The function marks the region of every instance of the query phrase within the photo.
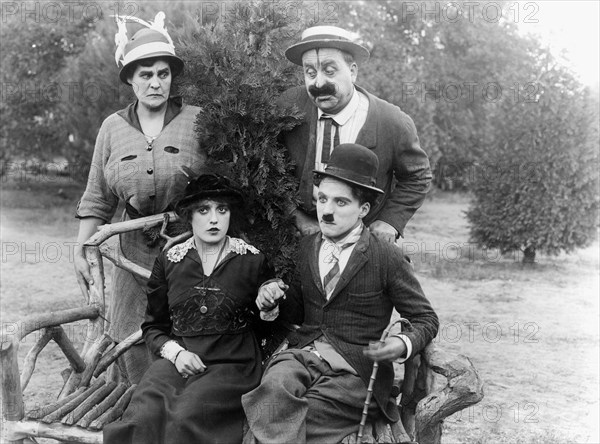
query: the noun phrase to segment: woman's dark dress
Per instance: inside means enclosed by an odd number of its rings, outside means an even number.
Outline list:
[[[104,428],[104,443],[174,443],[241,443],[244,415],[241,405],[241,396],[258,386],[261,376],[261,356],[258,342],[252,329],[256,317],[253,311],[259,286],[274,275],[264,256],[251,246],[244,254],[229,252],[209,277],[204,276],[200,256],[189,239],[157,257],[149,283],[148,306],[145,322],[142,326],[145,340],[152,353],[160,357],[160,349],[166,341],[174,339],[201,358],[206,367],[204,372],[184,379],[168,359],[159,359],[153,363],[140,382],[122,419]],[[245,249],[243,241],[231,237],[230,244],[236,245]]]

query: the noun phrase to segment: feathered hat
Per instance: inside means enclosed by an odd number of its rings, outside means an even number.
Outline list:
[[[119,75],[122,82],[129,84],[127,77],[131,74],[130,70],[135,62],[144,59],[156,57],[165,57],[169,59],[173,77],[177,76],[183,71],[184,63],[175,53],[173,42],[166,29],[165,24],[165,14],[161,11],[155,17],[154,21],[148,22],[133,16],[115,16],[118,28],[118,32],[115,35],[116,50],[115,55],[115,59],[117,66],[122,65]],[[126,25],[128,21],[140,24],[145,27],[140,30],[128,41]]]

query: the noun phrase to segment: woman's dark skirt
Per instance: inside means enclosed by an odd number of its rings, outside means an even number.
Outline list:
[[[241,334],[200,336],[184,339],[186,348],[198,354],[206,366],[206,371],[186,379],[181,377],[172,363],[165,359],[159,359],[153,363],[140,382],[121,420],[108,425],[104,429],[104,443],[111,444],[129,443],[134,444],[180,444],[184,443],[219,444],[242,443],[244,413],[241,404],[241,396],[258,386],[261,376],[261,357],[259,347],[253,333],[246,332]]]

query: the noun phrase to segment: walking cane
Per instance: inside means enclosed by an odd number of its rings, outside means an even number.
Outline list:
[[[373,367],[372,373],[370,378],[368,387],[367,394],[364,404],[357,439],[357,444],[361,444],[368,414],[368,409],[371,401],[373,390],[374,383],[377,375],[379,365],[378,362],[374,362]],[[380,339],[380,343],[383,344],[388,336],[391,329],[398,321],[396,321],[389,324],[382,334]]]

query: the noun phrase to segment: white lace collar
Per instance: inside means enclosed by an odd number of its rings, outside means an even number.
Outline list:
[[[167,252],[167,259],[172,262],[176,263],[181,261],[186,255],[190,249],[196,249],[193,236],[186,241],[180,244],[174,246]],[[232,252],[243,255],[249,252],[253,254],[258,254],[260,251],[255,247],[247,243],[241,239],[227,236],[229,243],[227,250],[222,253],[226,255]]]

